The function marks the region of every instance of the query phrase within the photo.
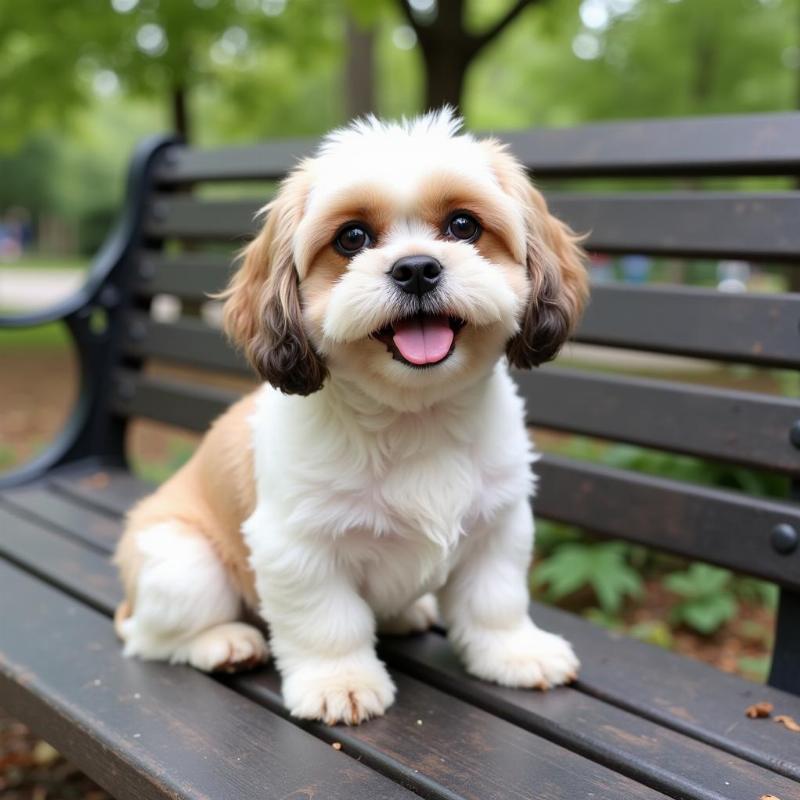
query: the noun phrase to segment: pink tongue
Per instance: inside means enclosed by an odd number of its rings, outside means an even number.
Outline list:
[[[449,352],[453,342],[454,334],[447,319],[443,317],[404,320],[396,324],[393,339],[395,345],[406,360],[417,365],[434,364],[445,358]]]

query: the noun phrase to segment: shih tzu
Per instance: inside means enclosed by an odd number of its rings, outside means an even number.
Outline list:
[[[353,724],[383,713],[396,695],[392,679],[375,652],[376,632],[404,633],[425,630],[440,615],[469,673],[505,686],[546,688],[574,680],[579,663],[566,640],[538,628],[529,616],[528,571],[533,542],[531,449],[522,402],[509,375],[509,365],[526,369],[554,357],[580,315],[588,290],[582,252],[569,228],[553,217],[521,166],[496,139],[480,140],[460,131],[461,122],[446,109],[399,124],[369,118],[334,132],[286,178],[223,296],[225,329],[266,383],[218,418],[187,465],[131,511],[116,557],[127,594],[115,620],[127,656],[183,662],[207,671],[246,668],[275,655],[287,708],[297,717]],[[242,620],[253,611],[269,624],[269,646],[258,628]]]

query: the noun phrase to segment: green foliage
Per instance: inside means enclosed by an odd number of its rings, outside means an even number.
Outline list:
[[[755,682],[761,683],[765,683],[769,674],[771,662],[771,658],[767,656],[765,657],[742,657],[738,659],[738,668],[747,678]]]
[[[734,616],[738,607],[731,585],[732,575],[729,571],[701,563],[692,563],[686,571],[670,574],[664,581],[667,588],[681,597],[681,601],[673,607],[671,614],[672,621],[678,624],[683,624],[703,634],[711,634],[717,630]]]
[[[609,615],[617,613],[626,597],[639,597],[642,590],[642,581],[640,576],[628,563],[629,546],[621,542],[592,543],[586,542],[563,543],[550,558],[542,562],[534,571],[532,579],[535,588],[547,587],[546,596],[552,600],[561,599],[585,586],[592,589],[602,610]]]
[[[10,469],[16,462],[16,455],[14,450],[4,445],[0,445],[0,472]]]
[[[714,633],[735,616],[741,602],[775,609],[779,590],[775,585],[753,578],[736,576],[730,571],[698,562],[689,564],[677,557],[660,554],[643,547],[621,542],[600,542],[579,528],[538,520],[536,543],[537,563],[532,574],[532,584],[547,601],[555,602],[591,589],[599,607],[588,609],[586,616],[608,628],[621,628],[620,612],[625,600],[634,600],[642,594],[642,573],[663,577],[664,586],[678,597],[670,613],[669,624],[683,625],[705,636]],[[572,437],[558,451],[579,459],[601,462],[622,469],[645,472],[690,482],[741,490],[760,496],[786,496],[787,484],[783,477],[625,445],[607,445],[582,437]],[[661,646],[670,647],[672,635],[667,621],[632,626],[626,633]]]
[[[63,324],[57,323],[27,328],[0,329],[0,350],[5,353],[30,350],[46,350],[51,352],[65,349],[71,345],[71,336]]]
[[[759,605],[773,610],[777,609],[779,597],[779,589],[777,585],[759,579],[748,577],[739,577],[735,583],[735,590],[737,595],[740,599],[753,605]]]

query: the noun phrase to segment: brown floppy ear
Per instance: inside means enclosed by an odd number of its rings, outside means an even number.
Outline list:
[[[528,178],[522,165],[507,152],[504,146],[493,140],[484,143],[490,150],[493,166],[502,186],[524,208],[526,228],[526,260],[530,280],[531,292],[528,304],[520,321],[520,332],[507,344],[507,354],[510,365],[520,368],[531,368],[554,358],[577,325],[588,296],[588,274],[585,266],[586,254],[579,244],[581,240],[568,226],[550,213],[544,198]]]
[[[301,218],[306,195],[306,180],[301,166],[283,184],[276,198],[266,208],[266,221],[260,233],[243,251],[239,268],[220,297],[225,300],[223,312],[223,326],[230,339],[241,348],[249,361],[262,378],[283,392],[289,394],[308,395],[320,389],[327,375],[327,368],[307,336],[303,323],[297,272],[293,260],[293,235]]]

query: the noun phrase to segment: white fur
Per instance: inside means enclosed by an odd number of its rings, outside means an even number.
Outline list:
[[[339,708],[343,690],[366,693],[341,720],[356,721],[382,711],[394,698],[390,679],[373,652],[376,622],[405,616],[427,592],[439,592],[444,620],[471,673],[511,686],[546,686],[566,682],[579,665],[565,641],[537,629],[528,617],[527,571],[533,544],[533,522],[527,498],[531,490],[531,453],[521,401],[503,363],[488,378],[446,403],[417,413],[378,407],[354,387],[331,380],[322,391],[307,398],[286,397],[270,387],[262,388],[252,419],[258,506],[244,527],[264,616],[271,623],[273,651],[285,681],[285,700],[297,716],[328,717],[319,709]]]
[[[174,663],[188,663],[204,671],[233,668],[237,663],[263,661],[269,656],[263,634],[252,626],[236,622],[240,612],[240,601],[215,553],[204,538],[182,531],[178,524],[162,523],[137,533],[137,541],[142,560],[137,583],[135,613],[120,623],[121,633],[125,642],[124,654],[150,660],[168,660]]]

